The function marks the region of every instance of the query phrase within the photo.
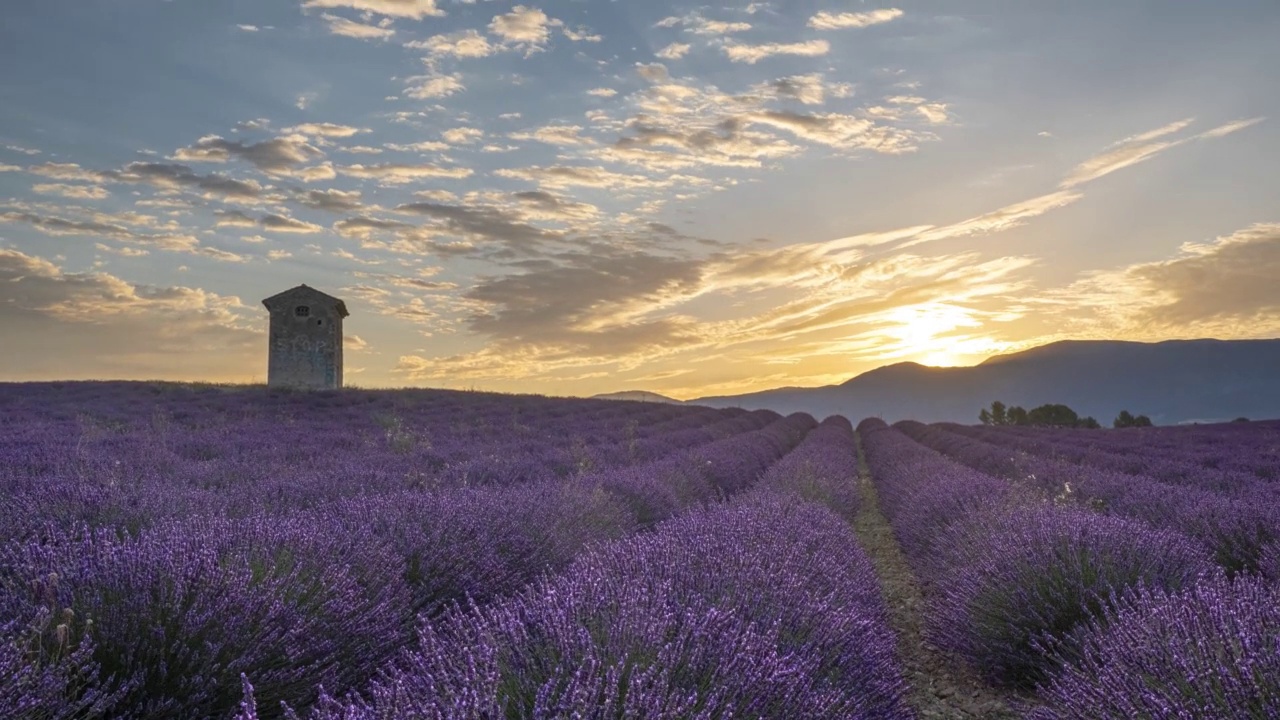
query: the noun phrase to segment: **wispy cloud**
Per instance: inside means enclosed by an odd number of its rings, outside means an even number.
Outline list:
[[[1274,279],[1280,272],[1280,223],[1260,223],[1208,242],[1184,244],[1173,258],[1086,273],[1083,277],[1063,289],[1046,291],[1034,301],[1059,317],[1076,334],[1093,337],[1121,336],[1142,339],[1208,336],[1226,338],[1271,337],[1280,331],[1280,295],[1276,292]]]
[[[469,29],[455,33],[435,35],[425,40],[411,42],[406,44],[407,48],[426,50],[430,55],[438,57],[449,56],[456,58],[473,58],[486,57],[494,53],[496,49],[485,36],[473,29]]]
[[[328,23],[328,27],[331,34],[350,38],[370,40],[388,40],[395,35],[395,31],[390,25],[389,20],[385,20],[381,23],[374,25],[357,22],[328,13],[324,13],[320,16]]]
[[[825,40],[810,40],[801,42],[785,43],[768,43],[756,45],[733,43],[728,43],[722,46],[722,51],[731,61],[750,64],[754,64],[767,58],[783,55],[807,57],[812,57],[825,55],[829,52],[831,47],[829,42]]]
[[[446,14],[444,10],[438,7],[437,0],[305,0],[302,4],[302,8],[314,8],[333,9],[344,8],[392,17],[400,17],[420,20],[427,17],[440,17]]]
[[[677,60],[682,58],[688,54],[692,47],[690,44],[678,43],[672,43],[655,52],[655,56],[667,60]]]
[[[10,379],[101,378],[149,379],[163,377],[193,380],[248,380],[247,370],[260,350],[261,331],[251,328],[239,299],[184,286],[151,286],[132,283],[108,273],[67,272],[50,260],[0,247],[0,305],[5,308],[6,326],[25,337],[40,337],[48,355],[6,354],[6,371]],[[82,363],[83,357],[96,358],[92,369]]]
[[[1102,153],[1080,164],[1062,183],[1062,188],[1069,188],[1099,179],[1117,171],[1142,163],[1170,149],[1198,139],[1220,138],[1262,122],[1262,117],[1228,123],[1199,134],[1169,140],[1169,135],[1175,135],[1193,124],[1194,119],[1185,119],[1124,139]]]
[[[905,13],[900,9],[893,8],[862,12],[849,12],[833,13],[824,11],[816,14],[809,19],[808,26],[820,30],[857,29],[890,22],[903,17]]]

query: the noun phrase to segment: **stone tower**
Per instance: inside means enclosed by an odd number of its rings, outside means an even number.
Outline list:
[[[269,342],[268,385],[316,389],[342,388],[343,382],[343,339],[342,322],[349,314],[343,301],[303,284],[262,300],[270,314]]]

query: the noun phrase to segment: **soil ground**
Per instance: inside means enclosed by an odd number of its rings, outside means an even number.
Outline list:
[[[898,544],[891,527],[879,508],[876,490],[871,480],[859,440],[859,482],[862,504],[854,523],[855,532],[874,564],[899,644],[899,652],[910,688],[908,699],[922,720],[1014,720],[1019,717],[1005,697],[982,681],[961,659],[938,649],[925,640],[923,622],[925,605],[920,586]]]

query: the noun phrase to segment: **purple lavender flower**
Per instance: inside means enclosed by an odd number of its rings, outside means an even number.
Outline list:
[[[1178,534],[1150,528],[1135,521],[1046,505],[1042,507],[977,513],[947,532],[939,565],[946,568],[929,603],[928,626],[932,641],[966,658],[992,682],[1027,690],[1043,680],[1048,672],[1076,651],[1069,641],[1071,632],[1079,625],[1101,617],[1125,593],[1141,587],[1176,590],[1221,574],[1201,547]]]
[[[1188,718],[1280,718],[1280,588],[1255,579],[1241,577],[1232,582],[1217,578],[1174,593],[1153,589],[1145,590],[1101,621],[1092,622],[1079,634],[1080,660],[1059,670],[1040,691],[1046,706],[1029,713],[1029,720],[1109,720],[1113,718],[1150,718],[1157,720]]]

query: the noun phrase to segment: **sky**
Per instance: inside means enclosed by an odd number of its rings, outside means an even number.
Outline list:
[[[645,389],[683,398],[835,383],[889,362],[960,365],[1062,339],[1280,338],[1280,5],[1273,0],[1011,2],[1007,0],[801,0],[702,4],[646,0],[19,0],[6,4],[0,29],[0,381],[93,378],[265,382],[268,316],[261,300],[302,282],[346,300],[345,383],[364,387],[419,386],[567,395]]]

